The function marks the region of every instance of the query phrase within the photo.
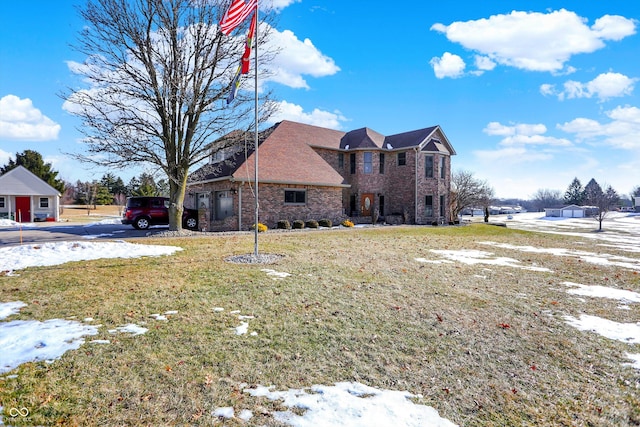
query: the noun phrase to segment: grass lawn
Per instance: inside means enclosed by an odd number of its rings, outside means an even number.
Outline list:
[[[637,270],[585,262],[575,257],[520,251],[482,244],[487,241],[543,248],[563,248],[594,252],[603,251],[593,241],[478,224],[464,227],[389,227],[303,232],[268,232],[260,235],[260,252],[284,255],[276,265],[249,265],[224,262],[228,256],[253,252],[253,235],[241,234],[131,240],[135,242],[178,246],[185,249],[169,257],[88,261],[19,271],[19,275],[0,277],[0,302],[22,301],[28,304],[12,319],[95,319],[100,335],[85,338],[110,340],[109,344],[86,343],[53,363],[27,363],[0,378],[0,400],[8,423],[8,407],[29,407],[29,418],[11,420],[12,425],[229,425],[279,426],[268,414],[282,405],[243,392],[243,388],[272,384],[278,391],[353,380],[380,389],[403,390],[422,395],[415,402],[434,407],[441,416],[463,426],[640,426],[640,372],[626,365],[625,353],[640,353],[640,348],[571,327],[563,317],[590,314],[623,323],[636,323],[640,317],[640,304],[629,304],[623,311],[619,301],[568,294],[564,281],[640,291],[640,275]],[[518,260],[512,264],[535,269],[481,264],[416,262],[416,258],[442,260],[433,250],[479,250]],[[221,420],[210,414],[215,408],[229,406],[254,412],[251,421]],[[107,331],[132,322],[150,329],[144,335],[112,334]],[[152,319],[151,314],[177,310],[165,321]],[[243,321],[254,334],[237,335],[235,330]],[[607,246],[606,253],[628,257],[633,255]],[[269,275],[265,268],[291,274],[285,277]]]

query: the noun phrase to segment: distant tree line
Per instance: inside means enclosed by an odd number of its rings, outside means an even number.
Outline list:
[[[83,204],[91,206],[100,205],[124,205],[128,197],[135,196],[161,196],[168,197],[169,189],[168,183],[163,179],[156,181],[152,174],[147,173],[143,173],[139,176],[134,176],[127,184],[119,177],[111,173],[105,173],[100,180],[86,181],[77,180],[75,184],[68,184],[65,194],[63,203],[70,204]]]
[[[63,194],[62,204],[84,204],[89,206],[104,205],[124,205],[127,197],[136,196],[163,196],[168,197],[169,191],[169,186],[166,180],[162,179],[158,181],[149,173],[143,173],[138,176],[134,176],[126,185],[123,180],[112,173],[105,173],[100,180],[84,181],[79,180],[74,184],[58,178],[58,172],[52,169],[51,163],[46,163],[40,153],[32,150],[27,150],[16,154],[16,160],[10,158],[8,163],[0,168],[0,176],[19,166],[24,167]]]
[[[570,184],[564,194],[558,190],[540,189],[532,196],[530,201],[536,211],[541,211],[545,208],[551,208],[560,207],[568,205],[589,206],[599,207],[602,205],[607,205],[608,209],[633,206],[633,198],[640,195],[640,185],[635,186],[628,196],[620,196],[618,192],[608,185],[603,188],[593,177],[584,187],[580,181],[576,176]]]

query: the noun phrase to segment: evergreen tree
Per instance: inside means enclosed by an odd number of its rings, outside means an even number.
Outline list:
[[[126,194],[127,188],[124,183],[122,179],[118,177],[111,173],[107,173],[101,178],[100,183],[103,186],[107,188],[109,192],[113,195],[120,194]]]
[[[109,188],[99,183],[96,183],[96,192],[95,203],[98,205],[109,205],[113,204],[114,199],[114,195],[110,192]]]
[[[584,200],[584,191],[581,182],[576,176],[565,193],[564,198],[564,202],[567,204],[582,205]]]
[[[137,190],[137,194],[134,195],[143,196],[158,196],[158,191],[157,186],[154,179],[152,175],[147,173],[142,173],[139,179],[140,181],[140,185]]]
[[[40,153],[32,150],[26,150],[21,153],[16,153],[16,160],[14,161],[10,158],[8,164],[0,168],[0,175],[1,175],[19,166],[23,166],[24,167],[60,192],[60,193],[64,193],[65,189],[65,185],[64,181],[57,178],[58,172],[53,170],[51,163],[45,163]]]
[[[586,205],[593,206],[597,206],[597,202],[601,200],[604,193],[600,185],[592,178],[584,188],[583,197],[583,201]]]

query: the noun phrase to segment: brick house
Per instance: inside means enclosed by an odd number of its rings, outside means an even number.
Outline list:
[[[290,221],[327,218],[335,222],[347,217],[356,218],[370,218],[375,209],[387,222],[424,224],[447,221],[450,185],[451,157],[455,152],[442,130],[437,126],[389,136],[385,136],[367,128],[344,132],[288,121],[283,121],[259,133],[259,220],[271,228],[275,227],[278,220],[286,219]],[[216,150],[208,164],[189,175],[185,206],[201,209],[201,224],[212,231],[248,229],[254,223],[254,168],[255,160],[253,150],[245,148],[245,138],[252,145],[253,136],[235,131],[215,143]]]

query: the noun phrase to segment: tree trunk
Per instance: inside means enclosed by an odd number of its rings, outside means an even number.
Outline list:
[[[182,220],[184,208],[184,202],[188,170],[188,169],[181,173],[177,173],[178,177],[169,177],[170,189],[169,223],[169,231],[178,231],[182,229]]]

